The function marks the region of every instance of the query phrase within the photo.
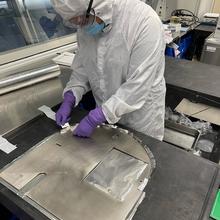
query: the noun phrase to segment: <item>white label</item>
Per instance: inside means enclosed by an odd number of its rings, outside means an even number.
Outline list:
[[[207,45],[206,50],[210,52],[215,52],[216,50],[216,48],[214,47],[208,46]]]
[[[0,137],[0,150],[1,150],[6,153],[9,154],[10,153],[17,148],[16,146],[10,143],[4,138],[1,136]]]

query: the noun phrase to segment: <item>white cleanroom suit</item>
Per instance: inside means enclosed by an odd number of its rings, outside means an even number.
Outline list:
[[[165,62],[164,52],[165,46],[163,27],[161,22],[155,11],[149,6],[138,0],[94,0],[94,8],[96,15],[100,17],[105,23],[107,27],[102,33],[94,37],[86,34],[83,29],[79,29],[77,34],[78,40],[78,52],[72,65],[73,72],[69,81],[64,91],[72,90],[76,98],[76,106],[84,94],[90,90],[92,90],[97,105],[102,107],[104,115],[109,123],[113,124],[117,122],[143,133],[162,140],[164,132],[165,88],[164,72]],[[57,10],[64,18],[69,19],[75,15],[73,10],[80,11],[85,11],[87,6],[84,7],[83,0],[63,0],[67,2],[64,8],[57,6]]]

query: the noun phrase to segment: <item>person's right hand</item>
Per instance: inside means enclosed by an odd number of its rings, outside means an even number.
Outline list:
[[[76,99],[72,91],[67,91],[66,93],[65,91],[63,102],[60,107],[56,114],[56,122],[59,126],[63,125],[69,121],[70,119],[71,114],[72,110],[75,105],[75,101]]]

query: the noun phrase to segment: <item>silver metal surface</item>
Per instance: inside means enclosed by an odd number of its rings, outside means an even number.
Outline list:
[[[143,198],[144,194],[142,190],[138,189],[141,183],[145,179],[149,179],[155,163],[150,151],[142,146],[135,138],[119,129],[108,126],[102,126],[96,130],[90,139],[84,139],[73,137],[71,130],[63,134],[56,133],[48,139],[32,149],[0,173],[0,181],[50,218],[52,219],[75,220],[83,219],[98,220],[121,220],[130,218],[137,206]],[[119,152],[123,155],[145,164],[146,167],[137,178],[132,179],[132,185],[130,190],[124,199],[124,201],[120,201],[114,198],[111,193],[105,192],[90,184],[86,180],[89,174],[95,171],[99,166],[112,152]],[[120,163],[115,166],[116,172]],[[109,174],[111,181],[114,177]],[[117,178],[117,171],[114,176]]]
[[[218,21],[214,35],[215,40],[216,39],[219,39],[220,41],[220,16],[218,20]]]
[[[214,33],[208,37],[205,41],[205,43],[203,49],[201,58],[201,62],[203,62],[209,64],[220,66],[220,39],[214,38]]]
[[[107,194],[111,195],[115,199],[123,202],[125,198],[130,191],[133,184],[140,176],[147,167],[147,163],[146,163],[131,156],[121,152],[115,149],[113,149],[93,171],[86,177],[85,181],[96,187],[101,190]]]
[[[27,58],[19,59],[13,62],[8,62],[10,61],[5,60],[6,64],[0,64],[0,79],[2,79],[16,73],[29,71],[31,69],[36,69],[43,66],[54,64],[55,63],[51,60],[56,57],[58,56],[56,55],[67,51],[72,52],[76,50],[77,46],[74,44],[70,44],[68,45],[62,46],[55,49],[52,49],[45,52],[40,53],[40,54],[29,56]],[[26,48],[24,49],[20,49],[22,54],[25,54],[25,49],[32,49],[30,48]],[[2,57],[0,54],[0,62],[2,61]]]
[[[15,90],[22,89],[29,86],[32,86],[38,83],[44,82],[44,81],[58,77],[61,74],[58,72],[54,72],[52,73],[46,74],[46,75],[29,80],[19,83],[13,84],[13,85],[2,88],[0,88],[0,95],[2,95],[10,92],[14,92]]]
[[[13,85],[19,83],[29,80],[39,77],[47,75],[51,73],[58,72],[59,74],[60,70],[60,69],[58,65],[54,64],[52,65],[45,66],[37,69],[30,70],[25,72],[19,73],[12,75],[0,80],[0,88],[2,88]]]
[[[45,104],[51,107],[61,102],[62,98],[61,96],[63,88],[59,78],[54,78],[29,87],[24,88],[10,93],[5,94],[0,96],[0,134],[8,133],[7,132],[20,126],[40,114],[38,110],[39,107]]]
[[[165,125],[164,140],[165,142],[178,146],[187,150],[193,150],[196,145],[200,136],[200,132],[198,130],[190,128],[187,127],[173,122],[167,121],[166,121]]]

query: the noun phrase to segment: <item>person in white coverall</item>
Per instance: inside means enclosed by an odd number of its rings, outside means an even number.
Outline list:
[[[62,125],[66,123],[70,118],[73,107],[77,106],[84,94],[91,90],[97,104],[97,108],[93,110],[82,120],[74,131],[74,135],[82,137],[89,137],[97,126],[105,122],[112,124],[119,123],[150,136],[162,140],[164,132],[165,94],[166,90],[164,77],[165,59],[164,53],[165,47],[164,35],[162,23],[154,10],[145,3],[139,0],[51,0],[56,11],[61,15],[68,26],[77,27],[78,51],[72,65],[73,72],[69,81],[64,91],[64,99],[62,104],[56,115],[57,124]]]

